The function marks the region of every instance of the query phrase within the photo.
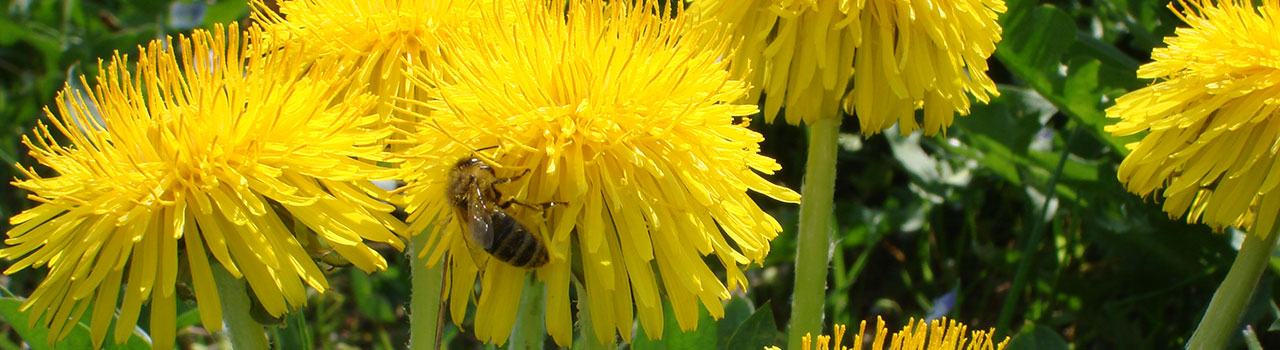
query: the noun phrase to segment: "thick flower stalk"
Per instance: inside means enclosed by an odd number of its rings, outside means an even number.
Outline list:
[[[971,332],[966,338],[967,326],[954,320],[942,319],[929,321],[912,319],[899,331],[887,338],[888,331],[882,318],[877,317],[877,321],[871,341],[870,350],[883,350],[887,344],[891,350],[1003,350],[1010,340],[1006,338],[997,344],[993,339],[994,329],[986,331],[978,330]],[[866,342],[866,321],[861,321],[857,334],[853,337],[852,348],[842,345],[846,329],[845,325],[837,324],[834,328],[834,336],[819,335],[815,338],[810,334],[805,334],[800,350],[861,350]],[[764,349],[781,350],[777,347],[767,347]]]
[[[901,133],[906,134],[921,128],[929,135],[942,131],[952,123],[954,113],[969,114],[969,94],[984,103],[999,92],[986,73],[988,59],[1002,35],[997,16],[1006,9],[1003,0],[915,1],[894,0],[876,1],[763,0],[732,1],[720,0],[692,0],[689,14],[704,20],[697,23],[707,29],[728,25],[741,46],[732,68],[733,72],[749,72],[748,82],[757,87],[747,98],[754,103],[763,91],[766,121],[772,121],[784,106],[787,122],[812,124],[821,118],[839,118],[841,110],[857,115],[864,133],[875,134],[897,123]],[[916,118],[917,109],[923,109],[923,121]]]
[[[222,268],[238,279],[246,280],[253,296],[269,314],[277,316],[306,303],[308,286],[322,292],[329,287],[312,254],[337,253],[366,272],[386,268],[386,261],[364,242],[375,241],[403,247],[394,232],[404,226],[389,214],[394,208],[373,198],[381,192],[369,180],[394,178],[396,171],[375,164],[392,161],[378,144],[391,131],[363,127],[377,121],[372,95],[353,94],[340,64],[299,64],[304,56],[290,45],[278,50],[255,29],[243,33],[233,24],[179,38],[154,41],[142,49],[133,71],[128,58],[118,54],[100,70],[88,99],[64,89],[33,137],[23,137],[31,156],[50,171],[23,170],[27,179],[12,182],[40,204],[9,219],[12,225],[0,257],[17,260],[5,273],[46,265],[50,271],[22,308],[50,329],[51,341],[66,336],[92,303],[91,332],[94,344],[101,345],[121,298],[113,339],[122,342],[132,333],[143,304],[150,302],[151,334],[156,349],[169,349],[173,343],[177,285],[191,285],[204,325],[213,332],[223,327],[218,291],[211,270]],[[316,252],[298,242],[323,242]]]
[[[433,249],[425,253],[429,264],[447,263],[452,274],[448,296],[454,321],[462,321],[479,271],[483,270],[475,323],[479,339],[502,344],[510,332],[526,274],[532,271],[546,284],[546,328],[560,346],[571,345],[570,279],[584,283],[578,307],[590,309],[590,328],[597,339],[612,343],[617,335],[630,342],[634,317],[651,337],[663,334],[663,299],[670,301],[681,329],[696,328],[699,303],[715,318],[723,315],[722,303],[732,289],[745,288],[744,265],[763,260],[781,227],[748,196],[749,190],[786,202],[796,202],[800,196],[761,177],[780,168],[774,160],[758,154],[761,135],[748,129],[748,116],[758,111],[754,105],[733,103],[747,94],[747,85],[727,72],[727,41],[656,13],[647,1],[633,8],[627,2],[577,1],[568,6],[524,5],[511,20],[491,17],[467,32],[456,32],[444,39],[447,54],[469,59],[448,61],[440,70],[414,69],[427,81],[446,82],[433,91],[432,110],[414,140],[420,144],[406,154],[408,208],[412,232],[429,227]],[[462,159],[474,156],[495,167],[495,177],[516,179],[491,187],[502,195],[530,205],[512,205],[505,209],[547,246],[549,262],[533,270],[514,267],[474,248],[464,236],[468,224],[459,220],[448,194],[450,173]],[[723,279],[703,261],[708,255],[724,267]],[[559,203],[543,209],[539,203]]]
[[[1280,95],[1280,60],[1280,1],[1267,0],[1257,6],[1242,0],[1204,1],[1180,1],[1183,11],[1174,10],[1187,25],[1165,39],[1166,47],[1152,50],[1152,62],[1141,66],[1136,75],[1158,82],[1118,98],[1106,114],[1121,121],[1105,129],[1116,136],[1145,133],[1141,140],[1127,145],[1131,152],[1121,163],[1116,176],[1132,192],[1146,197],[1157,193],[1162,197],[1163,209],[1172,217],[1206,224],[1216,229],[1236,226],[1249,232],[1234,264],[1212,299],[1202,321],[1188,343],[1190,349],[1216,349],[1225,347],[1229,338],[1240,332],[1236,327],[1275,245],[1280,213],[1280,173],[1273,168],[1280,163],[1280,149],[1274,146],[1280,139],[1277,108]]]

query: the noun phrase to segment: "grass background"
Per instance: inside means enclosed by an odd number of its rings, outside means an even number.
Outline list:
[[[1169,219],[1154,201],[1129,194],[1114,177],[1128,139],[1112,138],[1101,130],[1110,122],[1102,112],[1118,96],[1149,83],[1135,78],[1134,71],[1179,23],[1163,1],[1010,0],[1002,21],[1005,37],[992,60],[990,74],[1000,86],[1001,97],[961,118],[942,137],[899,136],[895,130],[865,139],[851,118],[843,124],[835,199],[837,230],[827,296],[827,325],[884,317],[892,329],[914,317],[949,316],[980,330],[998,326],[1001,335],[1016,336],[1015,349],[1177,349],[1187,340],[1235,254],[1231,244],[1234,232],[1219,232]],[[136,56],[137,45],[161,36],[246,18],[248,7],[240,1],[176,1],[8,0],[0,17],[0,162],[34,164],[18,141],[42,117],[41,107],[53,104],[56,91],[80,74],[96,75],[97,61],[117,51]],[[391,265],[386,273],[367,275],[355,269],[334,269],[329,275],[335,292],[314,296],[307,308],[288,317],[272,334],[283,349],[398,349],[407,344],[408,259],[388,247],[382,248]],[[662,342],[637,341],[632,348],[677,348],[710,340],[723,349],[738,344],[781,343],[790,312],[797,209],[757,195],[758,202],[782,222],[786,231],[777,238],[766,263],[749,271],[750,291],[731,300],[727,318],[717,323],[705,317],[698,333],[680,334],[670,325]],[[798,191],[804,167],[806,134],[800,127],[763,124],[759,117],[752,127],[766,135],[762,151],[785,166],[772,180]],[[1278,344],[1274,258],[1245,317],[1263,344]],[[180,305],[180,347],[197,349],[220,341],[195,325],[194,304]],[[27,270],[0,278],[0,285],[18,296],[28,295],[46,271]],[[7,217],[33,205],[22,191],[0,185],[0,217]],[[11,317],[0,324],[0,349],[22,349],[21,324]],[[450,324],[445,340],[455,348],[480,347],[469,334]],[[0,315],[13,308],[15,298],[0,300]],[[0,177],[14,179],[16,168],[0,166]],[[1015,283],[1019,269],[1025,270],[1025,282]]]

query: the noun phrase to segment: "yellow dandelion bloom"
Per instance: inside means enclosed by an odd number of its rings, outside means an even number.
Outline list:
[[[267,27],[270,32],[305,44],[315,56],[338,56],[351,59],[358,65],[352,74],[359,82],[367,85],[378,99],[378,113],[385,120],[389,118],[395,98],[426,99],[421,90],[414,90],[403,74],[407,66],[430,66],[441,60],[437,32],[465,28],[466,23],[478,19],[481,11],[493,9],[492,0],[294,0],[278,1],[279,12],[273,11],[260,0],[253,0],[254,10],[252,17]]]
[[[1275,220],[1273,213],[1280,212],[1280,173],[1273,169],[1280,161],[1280,151],[1273,146],[1280,137],[1276,98],[1280,96],[1280,65],[1275,61],[1280,52],[1280,2],[1270,0],[1255,8],[1247,1],[1228,0],[1217,2],[1192,0],[1181,2],[1185,11],[1176,11],[1190,27],[1176,29],[1176,36],[1165,38],[1168,47],[1152,50],[1153,62],[1144,65],[1137,71],[1139,77],[1159,80],[1155,84],[1129,93],[1117,99],[1115,105],[1107,110],[1107,116],[1122,119],[1105,129],[1115,135],[1127,135],[1148,132],[1140,141],[1126,145],[1132,152],[1121,162],[1117,177],[1131,192],[1145,196],[1162,189],[1164,211],[1176,218],[1186,215],[1187,222],[1202,222],[1216,228],[1236,226],[1265,236],[1271,231]]]
[[[275,316],[306,302],[306,285],[324,292],[327,280],[292,231],[296,223],[307,228],[339,254],[366,271],[383,269],[387,263],[365,243],[366,239],[403,247],[393,232],[405,226],[389,214],[394,208],[371,197],[380,191],[367,180],[393,178],[397,171],[373,164],[389,161],[377,143],[391,131],[361,128],[375,121],[373,96],[348,94],[348,81],[340,69],[306,69],[297,50],[254,50],[273,46],[254,29],[244,34],[233,24],[174,40],[156,40],[143,48],[131,73],[128,58],[117,54],[100,72],[88,100],[65,89],[32,138],[23,137],[32,157],[56,175],[24,169],[27,179],[12,182],[41,204],[14,217],[1,257],[17,260],[5,273],[46,265],[50,271],[22,308],[50,328],[51,340],[65,337],[92,303],[91,332],[95,344],[101,345],[123,292],[114,334],[116,342],[125,341],[133,330],[143,304],[150,301],[151,333],[156,349],[170,349],[174,340],[175,285],[189,278],[205,326],[214,331],[221,329],[221,308],[210,268],[224,267],[231,275],[245,280],[266,311]],[[96,106],[100,121],[91,116],[90,105]]]
[[[513,19],[487,18],[470,32],[447,36],[448,53],[469,59],[448,61],[438,73],[416,68],[418,76],[442,75],[444,83],[428,104],[434,109],[415,138],[420,144],[406,154],[411,233],[431,226],[427,264],[439,264],[446,252],[452,274],[448,296],[454,321],[464,318],[478,271],[475,260],[485,264],[476,314],[476,335],[483,341],[502,344],[510,333],[526,275],[530,272],[473,250],[465,233],[477,228],[456,214],[448,194],[451,171],[473,155],[494,168],[494,178],[515,178],[509,182],[476,188],[531,205],[512,205],[504,209],[544,244],[550,261],[532,270],[546,285],[546,329],[562,347],[571,344],[570,278],[584,282],[585,292],[579,306],[591,309],[591,329],[598,338],[611,343],[617,334],[629,342],[635,317],[648,335],[662,335],[664,299],[670,301],[681,329],[696,328],[699,304],[717,318],[723,315],[721,303],[733,288],[745,288],[744,265],[762,261],[781,227],[748,196],[748,189],[787,203],[799,201],[796,193],[760,177],[781,168],[774,160],[758,154],[761,135],[748,129],[746,116],[757,112],[755,105],[733,104],[747,94],[747,84],[733,79],[726,66],[727,41],[704,37],[712,34],[686,30],[682,19],[670,20],[642,4],[633,9],[625,2],[580,1],[562,9],[526,4]],[[713,255],[726,271],[722,281],[703,259]],[[537,203],[561,202],[544,210]]]
[[[967,326],[954,320],[943,319],[930,321],[911,319],[903,329],[886,338],[888,331],[883,320],[877,316],[877,322],[869,350],[883,350],[887,344],[891,350],[1003,350],[1010,340],[1006,338],[997,344],[993,339],[994,329],[987,331],[975,330],[966,337]],[[857,336],[853,337],[852,348],[842,345],[846,326],[837,324],[834,328],[834,338],[824,335],[818,335],[815,340],[810,334],[806,334],[802,340],[802,350],[861,350],[866,342],[866,321],[861,321]],[[764,349],[781,350],[777,347],[767,347]]]
[[[772,121],[783,106],[788,124],[811,123],[820,118],[837,117],[841,109],[857,115],[864,133],[875,134],[897,123],[903,135],[923,127],[926,134],[933,134],[951,125],[955,111],[967,116],[970,103],[968,93],[984,103],[999,92],[986,73],[988,59],[1001,37],[997,16],[1006,10],[1003,0],[915,1],[896,0],[874,1],[764,0],[731,1],[721,0],[693,0],[688,14],[706,20],[698,24],[710,28],[728,25],[742,44],[732,68],[736,72],[751,72],[748,81],[759,87],[748,96],[748,101],[756,101],[763,90],[766,121]],[[915,115],[916,109],[924,109],[922,122]]]

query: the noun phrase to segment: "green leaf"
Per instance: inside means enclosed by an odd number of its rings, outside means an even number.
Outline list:
[[[354,299],[361,314],[373,320],[384,322],[391,322],[395,320],[395,315],[391,303],[381,294],[376,293],[375,282],[369,275],[357,269],[346,269],[349,271],[350,281]]]
[[[1068,345],[1064,339],[1056,333],[1047,328],[1030,324],[1022,329],[1023,330],[1013,337],[1008,345],[1005,349],[1010,350],[1064,350],[1068,349]]]
[[[200,317],[198,308],[192,308],[184,312],[177,317],[176,322],[176,329],[180,330],[188,327],[193,326],[200,324]]]
[[[94,349],[89,327],[84,322],[77,322],[69,334],[62,340],[50,346],[48,342],[49,330],[37,323],[36,327],[27,327],[28,321],[27,313],[19,310],[24,300],[17,298],[0,298],[0,318],[7,322],[12,329],[19,334],[28,345],[34,350],[49,349]],[[123,344],[117,345],[108,337],[103,345],[104,349],[140,350],[151,349],[150,345],[136,330],[131,337]],[[90,313],[86,312],[86,316]]]
[[[1077,35],[1075,44],[1072,48],[1072,52],[1098,58],[1105,65],[1120,68],[1132,75],[1138,68],[1140,64],[1137,60],[1129,56],[1110,44],[1091,36],[1081,35]]]
[[[736,329],[753,314],[754,308],[750,299],[742,296],[735,296],[725,305],[725,317],[716,322],[718,338],[717,345],[717,349],[725,349],[731,337]]]
[[[1007,16],[1001,17],[1005,35],[994,54],[1012,73],[1074,120],[1086,125],[1091,133],[1118,154],[1126,153],[1124,146],[1130,139],[1113,138],[1102,129],[1110,122],[1101,106],[1104,100],[1103,90],[1115,90],[1112,86],[1099,86],[1100,62],[1109,62],[1121,68],[1107,69],[1107,73],[1113,73],[1131,66],[1132,62],[1119,59],[1113,50],[1102,50],[1099,43],[1091,42],[1077,43],[1077,32],[1071,17],[1060,9],[1047,5],[1036,6],[1032,1],[1012,1]],[[1124,85],[1136,84],[1137,79],[1119,79],[1113,83]],[[1070,61],[1063,55],[1071,52]],[[1131,72],[1122,74],[1111,74],[1132,76]]]
[[[779,334],[771,308],[771,304],[766,302],[747,318],[735,331],[725,347],[725,349],[761,349],[766,346],[776,345]]]
[[[20,39],[26,33],[26,29],[16,23],[12,22],[5,18],[0,17],[0,33],[7,33],[4,35],[0,35],[0,46],[7,46],[12,45]]]
[[[309,350],[314,349],[309,332],[310,331],[305,314],[302,310],[296,310],[286,315],[286,322],[285,326],[277,328],[272,328],[271,333],[276,349],[287,350]]]
[[[994,54],[1003,63],[1016,75],[1038,90],[1050,87],[1052,77],[1061,77],[1057,69],[1062,56],[1075,40],[1075,27],[1069,15],[1059,9],[1047,5],[1037,6],[1035,1],[1009,1],[1009,10],[1001,19],[1004,35]]]
[[[1002,87],[1003,94],[989,105],[975,105],[973,116],[958,119],[954,128],[965,132],[957,134],[965,141],[959,146],[942,145],[954,151],[979,161],[985,168],[1012,183],[1031,184],[1046,187],[1062,156],[1063,149],[1059,147],[1045,151],[1032,151],[1034,143],[1044,143],[1063,139],[1063,135],[1056,135],[1041,121],[1046,121],[1056,110],[1033,91],[1011,87]],[[1064,199],[1074,201],[1079,195],[1072,181],[1091,182],[1101,178],[1097,162],[1089,163],[1075,157],[1069,157],[1055,191]]]
[[[1114,123],[1118,119],[1108,118],[1102,105],[1105,87],[1099,84],[1103,80],[1100,74],[1102,67],[1101,63],[1095,59],[1071,65],[1067,76],[1063,83],[1063,90],[1060,98],[1051,98],[1054,103],[1062,108],[1064,113],[1088,127],[1087,129],[1097,138],[1104,141],[1120,154],[1127,154],[1129,151],[1123,145],[1140,139],[1135,135],[1120,137],[1112,136],[1103,129],[1107,126]],[[1124,74],[1112,73],[1107,76],[1130,76],[1125,85],[1131,85],[1137,81],[1133,74],[1128,71]]]
[[[1256,333],[1251,326],[1246,326],[1243,332],[1244,339],[1248,349],[1251,350],[1262,350],[1263,348],[1260,342],[1257,337]]]
[[[712,324],[715,322],[701,305],[698,305],[698,322],[697,329],[686,332],[682,331],[670,303],[663,302],[665,312],[662,338],[658,340],[651,340],[643,331],[642,326],[634,341],[632,348],[638,350],[697,349],[714,349],[717,341],[717,327]]]
[[[1086,181],[1091,182],[1100,180],[1100,171],[1098,162],[1087,163],[1073,159],[1069,159],[1064,165],[1059,181]],[[1052,152],[1031,151],[1027,154],[1031,159],[1039,164],[1039,167],[1046,169],[1054,169],[1062,156],[1060,149]]]
[[[239,20],[247,16],[251,10],[247,1],[219,1],[208,6],[204,15],[203,27],[209,28],[216,24],[223,24]]]

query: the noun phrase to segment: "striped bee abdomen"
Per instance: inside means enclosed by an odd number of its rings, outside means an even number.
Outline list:
[[[495,257],[516,267],[535,268],[546,264],[548,260],[548,254],[543,243],[524,226],[511,216],[501,211],[495,210],[490,213],[490,220],[492,224],[493,242],[489,247],[485,247],[486,251]]]

